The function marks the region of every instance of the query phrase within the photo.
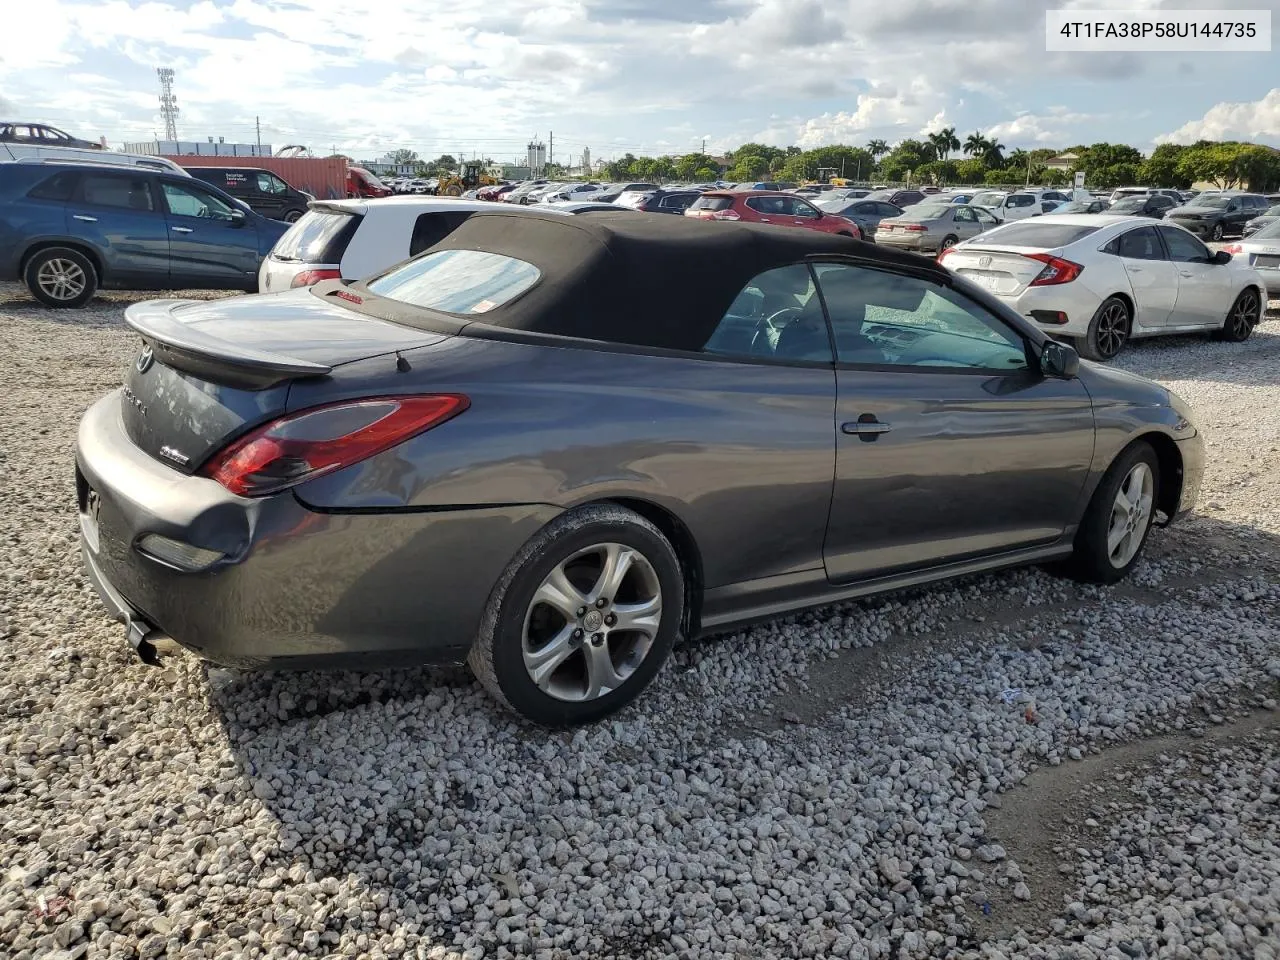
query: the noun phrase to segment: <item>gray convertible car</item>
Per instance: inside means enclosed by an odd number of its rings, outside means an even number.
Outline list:
[[[597,720],[635,698],[654,677],[675,641],[844,599],[1010,565],[1054,561],[1077,577],[1113,583],[1134,565],[1153,521],[1168,522],[1194,505],[1202,470],[1202,443],[1184,405],[1160,385],[1087,363],[970,283],[914,256],[816,232],[615,212],[523,215],[478,213],[433,248],[365,282],[328,281],[305,290],[208,302],[159,300],[130,307],[126,319],[142,339],[124,386],[90,407],[79,428],[76,477],[85,563],[90,577],[144,659],[163,634],[209,660],[240,667],[384,666],[399,661],[466,661],[496,698],[531,721],[555,726]]]

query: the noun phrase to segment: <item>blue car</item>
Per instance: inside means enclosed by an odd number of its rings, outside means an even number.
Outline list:
[[[262,217],[220,190],[187,176],[131,167],[100,164],[0,162],[0,280],[22,280],[36,299],[50,307],[80,307],[99,289],[234,289],[256,292],[259,264],[290,225]]]

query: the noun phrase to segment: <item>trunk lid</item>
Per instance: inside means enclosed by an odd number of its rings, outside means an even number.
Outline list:
[[[347,310],[328,298],[345,288],[333,281],[315,289],[214,301],[154,300],[126,309],[126,322],[141,335],[144,344],[128,371],[120,409],[126,432],[139,449],[186,474],[195,471],[211,454],[252,427],[284,413],[290,385],[294,380],[324,377],[337,365],[439,342],[444,335],[414,329]]]
[[[1045,267],[1045,263],[1031,258],[1030,254],[1055,253],[1037,248],[995,248],[988,246],[975,247],[959,246],[948,252],[943,263],[952,272],[988,290],[997,296],[1008,297],[1019,296]]]

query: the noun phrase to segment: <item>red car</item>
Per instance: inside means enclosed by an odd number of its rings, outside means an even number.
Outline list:
[[[855,222],[840,216],[823,212],[800,196],[779,191],[709,191],[701,195],[685,212],[685,216],[705,219],[728,220],[807,228],[862,239],[862,233]]]

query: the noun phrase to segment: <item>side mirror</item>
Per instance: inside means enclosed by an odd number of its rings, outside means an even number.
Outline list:
[[[1210,263],[1218,265],[1223,265],[1229,263],[1232,259],[1232,254],[1225,250],[1219,250],[1214,253],[1210,259]]]
[[[1040,356],[1040,365],[1042,374],[1047,377],[1066,380],[1073,379],[1078,375],[1079,365],[1079,356],[1073,348],[1056,340],[1047,340],[1042,346]]]
[[[246,222],[246,214],[241,210],[232,210],[231,215],[231,225],[237,227],[243,227]]]

